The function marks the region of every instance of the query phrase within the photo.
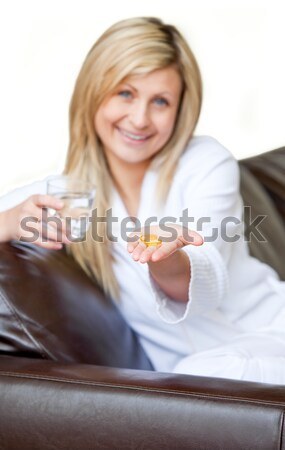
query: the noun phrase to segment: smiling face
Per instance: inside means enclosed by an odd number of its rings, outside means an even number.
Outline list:
[[[105,99],[99,107],[95,116],[95,129],[102,143],[110,167],[120,164],[129,165],[143,164],[147,166],[152,157],[162,149],[171,137],[174,128],[182,90],[182,81],[176,67],[170,66],[163,69],[159,69],[142,76],[130,77],[117,87],[114,92]]]

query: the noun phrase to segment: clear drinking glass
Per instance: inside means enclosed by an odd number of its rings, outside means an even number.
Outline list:
[[[77,239],[83,239],[90,224],[90,219],[92,212],[92,206],[94,201],[96,188],[94,184],[68,176],[63,175],[54,177],[48,180],[47,185],[47,193],[60,199],[64,202],[64,207],[60,210],[48,209],[48,216],[53,216],[65,220],[66,227],[68,238]]]

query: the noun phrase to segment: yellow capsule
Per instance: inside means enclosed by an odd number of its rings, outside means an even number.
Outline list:
[[[148,235],[144,235],[140,236],[140,241],[144,243],[147,247],[152,246],[157,246],[161,244],[162,242],[158,237],[156,234],[152,234]]]

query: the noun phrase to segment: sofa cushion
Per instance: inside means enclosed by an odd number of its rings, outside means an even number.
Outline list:
[[[282,280],[285,280],[285,267],[284,263],[285,247],[285,147],[279,149],[246,159],[240,161],[241,182],[240,185],[241,192],[245,205],[250,207],[250,215],[245,215],[246,234],[249,241],[249,247],[251,255],[259,259],[274,268]],[[258,215],[265,216],[263,221],[258,225],[258,229],[264,238],[264,241],[256,239],[254,235],[249,236],[247,232],[249,230],[250,224]]]
[[[241,160],[240,164],[246,167],[251,173],[261,184],[271,198],[283,221],[283,225],[285,226],[285,146],[277,149],[267,152],[248,158]]]
[[[74,260],[63,251],[52,251],[43,249],[36,246],[19,242],[0,244],[0,354],[6,354],[50,359],[63,362],[77,362],[115,367],[153,370],[152,366],[138,340],[137,336],[124,319],[113,301],[105,297],[101,290],[81,269]]]

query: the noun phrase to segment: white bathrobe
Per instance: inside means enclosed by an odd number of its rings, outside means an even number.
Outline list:
[[[156,206],[155,195],[158,172],[155,162],[145,175],[142,187],[138,218],[143,227],[151,216],[156,224],[163,218],[168,217],[167,221],[182,224],[182,213],[189,218],[188,227],[204,235],[205,243],[198,247],[189,245],[182,248],[190,258],[191,272],[188,304],[183,304],[169,298],[158,288],[150,277],[147,264],[136,263],[127,251],[125,219],[129,215],[117,192],[113,190],[112,203],[112,217],[118,218],[118,222],[112,224],[112,234],[119,241],[112,243],[112,251],[115,258],[114,269],[121,290],[120,309],[127,321],[137,333],[156,370],[163,371],[285,384],[285,283],[280,281],[273,269],[250,256],[243,234],[242,214],[243,206],[239,191],[239,167],[230,152],[211,137],[194,137],[181,158],[165,203],[160,207]],[[34,193],[44,193],[46,189],[46,179],[8,194],[0,199],[0,211],[12,206]]]

